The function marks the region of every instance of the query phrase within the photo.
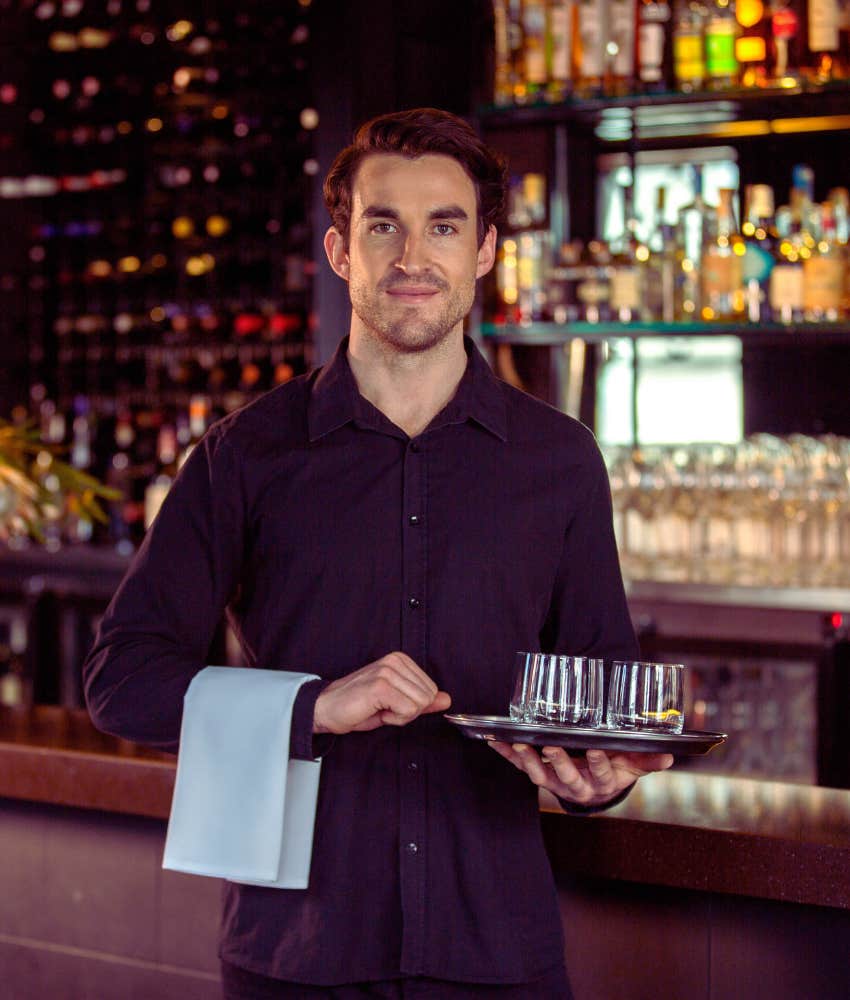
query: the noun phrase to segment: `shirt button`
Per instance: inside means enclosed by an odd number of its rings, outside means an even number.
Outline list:
[[[406,845],[406,850],[408,854],[413,855],[417,854],[419,849],[417,844],[415,842],[411,842]]]
[[[410,514],[408,520],[410,525],[415,526],[419,524],[420,520],[419,516],[415,514]]]
[[[414,761],[410,761],[407,766],[410,772],[414,773],[418,771],[418,764]]]
[[[408,600],[408,606],[412,609],[418,609],[421,605],[420,600],[415,597],[410,597]]]
[[[415,441],[410,444],[410,450],[414,453],[418,453],[420,450],[420,446],[418,442]]]

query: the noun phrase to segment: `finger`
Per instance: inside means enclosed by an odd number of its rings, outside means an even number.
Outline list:
[[[407,683],[420,688],[430,702],[438,692],[438,686],[411,657],[400,651],[395,651],[375,662],[381,676],[394,676],[404,679]]]
[[[382,701],[375,707],[388,708],[394,707],[390,701],[393,697],[395,692],[402,694],[411,700],[420,711],[429,705],[434,699],[438,692],[437,686],[431,682],[427,684],[419,678],[405,670],[401,670],[393,663],[387,662],[378,666],[373,679],[375,696]]]
[[[543,761],[535,748],[527,744],[513,744],[512,747],[518,767],[525,772],[534,784],[539,786],[544,785],[551,780],[551,774],[548,767]]]
[[[615,767],[620,767],[637,776],[667,769],[673,765],[674,759],[673,754],[665,753],[622,752],[612,756],[612,762]]]
[[[446,692],[438,691],[432,702],[422,710],[422,714],[444,712],[451,706],[451,696]]]
[[[617,785],[618,778],[611,761],[606,753],[601,750],[588,750],[586,754],[590,782],[596,794],[612,794],[618,790]]]
[[[585,776],[574,761],[562,747],[543,747],[543,759],[550,763],[553,776],[556,780],[557,787],[549,787],[556,794],[580,802],[592,796],[592,789]]]

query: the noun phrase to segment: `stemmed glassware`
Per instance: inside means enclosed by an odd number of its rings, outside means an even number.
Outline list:
[[[698,444],[608,449],[607,456],[614,507],[615,526],[624,574],[631,579],[650,579],[764,586],[843,586],[850,583],[850,440],[829,434],[821,437],[756,434],[737,445]]]

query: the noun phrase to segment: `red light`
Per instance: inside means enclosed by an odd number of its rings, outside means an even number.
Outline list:
[[[831,626],[836,630],[842,627],[844,619],[843,614],[839,612],[831,613],[830,620]]]

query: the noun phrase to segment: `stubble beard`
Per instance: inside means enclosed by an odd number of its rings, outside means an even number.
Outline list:
[[[474,299],[475,281],[457,288],[446,297],[440,310],[430,315],[421,315],[421,307],[413,305],[405,306],[388,301],[380,282],[376,290],[371,290],[365,283],[350,281],[349,288],[352,310],[362,323],[379,340],[393,350],[404,353],[421,353],[432,349],[444,342],[469,313]],[[445,282],[439,285],[442,292],[450,288]]]

